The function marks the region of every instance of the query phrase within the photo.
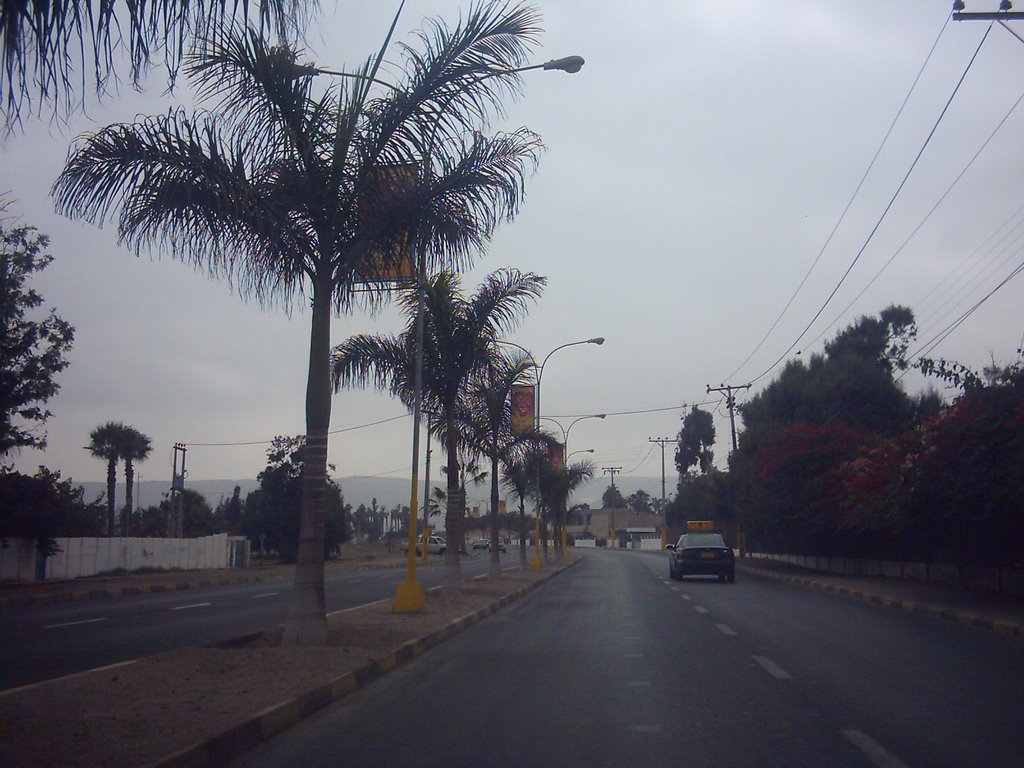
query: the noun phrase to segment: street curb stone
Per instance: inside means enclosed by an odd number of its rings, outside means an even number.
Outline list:
[[[484,608],[459,618],[430,634],[408,641],[391,653],[293,698],[265,709],[221,733],[150,764],[149,768],[213,768],[224,764],[330,704],[356,691],[402,665],[422,655],[428,650],[488,617],[503,607],[523,597],[580,562],[576,560],[564,568],[497,600]]]
[[[875,604],[943,619],[964,626],[994,631],[1001,634],[1024,637],[1024,625],[1011,622],[1000,621],[970,613],[923,603],[905,601],[901,599],[885,595],[866,592],[862,590],[838,587],[834,584],[807,577],[780,573],[774,571],[743,565],[743,570],[758,576],[856,599]]]

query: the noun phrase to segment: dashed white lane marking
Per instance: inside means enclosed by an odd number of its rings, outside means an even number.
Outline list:
[[[175,611],[208,606],[212,604],[209,602],[200,602],[202,603],[197,603],[179,606],[171,608],[170,610]]]
[[[737,633],[732,629],[726,625],[719,623],[715,626],[724,634],[730,636],[736,636]]]
[[[759,656],[753,656],[752,658],[767,672],[774,677],[778,679],[792,679],[792,676],[767,657]]]
[[[41,629],[50,629],[87,624],[107,621],[106,616],[101,618],[97,618],[61,623],[41,626]]]
[[[855,730],[843,730],[842,734],[865,754],[872,763],[879,768],[910,768],[905,762],[889,752],[880,744],[862,732]]]
[[[705,607],[701,606],[697,605],[699,606],[694,606],[694,610],[699,613],[703,614],[707,614],[709,611]]]
[[[253,594],[252,599],[258,599],[276,595],[280,593],[276,592],[268,592],[270,593],[265,593],[254,595]]]
[[[670,589],[673,591],[679,591],[679,587],[674,585],[670,585]]]
[[[683,594],[682,597],[682,599],[689,601],[692,599],[691,596],[687,595],[688,594]]]

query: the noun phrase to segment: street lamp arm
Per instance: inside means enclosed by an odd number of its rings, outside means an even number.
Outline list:
[[[549,358],[556,352],[567,347],[585,344],[594,344],[601,345],[605,341],[604,337],[596,337],[590,339],[571,342],[566,343],[556,347],[547,354],[538,369],[538,385],[542,376],[543,370]]]

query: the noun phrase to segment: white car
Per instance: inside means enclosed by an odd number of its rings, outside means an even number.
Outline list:
[[[430,535],[427,541],[427,552],[432,554],[444,555],[446,548],[446,542],[445,538],[439,535]],[[422,535],[418,535],[416,541],[416,547],[418,551],[422,548]],[[402,551],[408,551],[408,538],[404,537],[402,541]]]

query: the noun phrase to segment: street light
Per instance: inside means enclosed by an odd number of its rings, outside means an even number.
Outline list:
[[[553,421],[563,431],[563,450],[566,454],[566,460],[568,459],[567,448],[567,441],[568,435],[574,425],[580,421],[588,419],[605,419],[607,414],[593,414],[579,417],[569,424],[568,428],[564,428],[558,420],[552,417],[541,417],[545,420]],[[589,452],[593,452],[592,448]]]
[[[530,360],[535,370],[535,425],[538,432],[540,431],[541,411],[541,387],[543,372],[548,361],[555,352],[568,347],[585,344],[603,345],[605,337],[594,337],[593,338],[566,343],[552,349],[544,358],[540,365],[536,364],[536,359],[528,349],[514,342],[500,340],[499,343],[514,347],[525,353]],[[536,477],[537,483],[537,495],[535,527],[535,546],[534,557],[530,564],[532,569],[539,569],[543,564],[541,556],[540,531],[540,508],[541,504],[540,481],[540,463],[538,460]]]
[[[582,449],[573,452],[566,457],[566,461],[574,455],[582,453],[588,453],[593,454],[595,451],[595,449]]]

